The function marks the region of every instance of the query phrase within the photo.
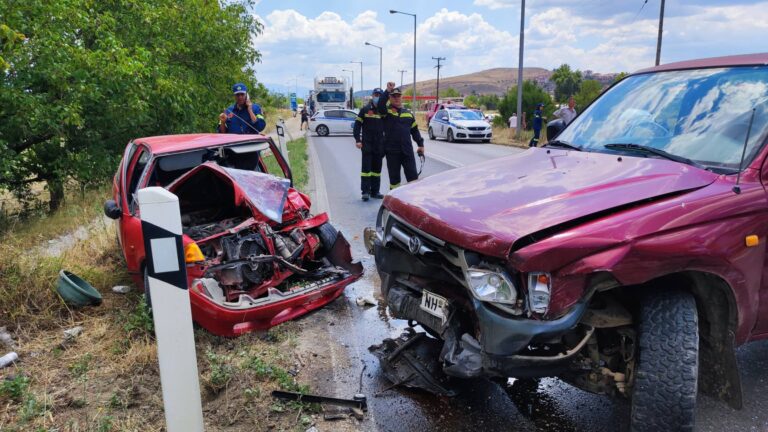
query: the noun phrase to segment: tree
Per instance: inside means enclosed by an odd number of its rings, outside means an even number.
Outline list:
[[[230,85],[238,80],[247,83],[251,89],[251,99],[258,100],[267,94],[265,87],[257,85],[250,65],[259,60],[259,53],[252,47],[251,38],[261,32],[261,25],[248,11],[253,2],[249,0],[218,2],[194,0],[94,0],[5,0],[0,5],[0,65],[4,70],[0,92],[0,187],[22,196],[32,182],[43,181],[50,193],[50,209],[56,209],[63,199],[65,182],[72,178],[82,183],[100,182],[114,172],[124,146],[130,139],[142,136],[213,130],[218,112],[231,101]],[[8,40],[11,32],[23,38],[22,44]]]
[[[586,80],[582,82],[581,88],[578,93],[574,97],[577,111],[581,112],[596,98],[599,96],[602,91],[602,84],[595,80]]]
[[[480,105],[487,110],[493,110],[497,109],[501,99],[498,95],[494,94],[488,94],[480,96],[479,101]]]
[[[614,83],[619,81],[629,75],[629,73],[625,72],[621,72],[615,76],[613,81]]]
[[[561,66],[554,70],[550,80],[555,83],[555,100],[561,102],[567,101],[569,97],[577,93],[580,87],[582,79],[581,71],[572,71],[568,64],[562,64]]]
[[[470,94],[464,98],[464,105],[470,108],[479,108],[480,106],[479,98],[478,96],[474,94]]]
[[[523,94],[522,107],[525,112],[528,126],[532,124],[533,113],[538,103],[544,103],[543,111],[546,117],[550,117],[555,108],[553,102],[548,93],[536,85],[533,81],[528,80],[523,83]],[[513,86],[504,96],[500,102],[498,108],[502,118],[507,119],[517,110],[517,86]]]
[[[440,97],[459,97],[460,95],[458,91],[454,88],[450,87],[446,89],[445,89],[440,92]]]
[[[408,96],[412,97],[413,95],[413,88],[412,86],[407,88],[403,91],[403,97]],[[421,96],[422,94],[422,92],[421,91],[417,91],[416,94],[417,96]]]

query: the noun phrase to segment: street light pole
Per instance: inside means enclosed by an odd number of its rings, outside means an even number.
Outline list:
[[[447,59],[443,57],[432,57],[432,59],[437,61],[437,65],[435,67],[437,70],[436,92],[436,97],[435,104],[439,103],[439,88],[440,70],[442,66],[440,62]]]
[[[390,14],[395,14],[397,13],[412,16],[414,20],[414,28],[413,59],[413,84],[412,91],[413,95],[412,102],[412,107],[411,107],[414,112],[416,111],[416,99],[417,95],[416,86],[416,47],[417,19],[416,14],[412,14],[404,12],[393,10],[389,10]]]
[[[383,56],[382,55],[382,47],[372,44],[368,42],[365,42],[365,45],[374,47],[379,49],[380,53],[380,79],[379,88],[383,87],[382,86],[382,69],[383,65],[382,60]]]
[[[658,30],[657,48],[656,53],[655,65],[658,66],[660,63],[660,57],[662,40],[663,24],[665,0],[661,0],[660,10],[660,14]]]
[[[400,85],[402,88],[403,82],[403,74],[408,71],[406,70],[398,70],[398,71],[401,75]]]
[[[521,18],[519,42],[519,58],[517,90],[517,114],[516,137],[519,141],[521,137],[521,126],[523,117],[522,108],[523,80],[523,66],[524,44],[524,27],[525,5],[525,0],[522,0],[521,7]]]
[[[360,89],[361,91],[364,90],[363,81],[363,62],[361,61],[358,62],[354,61],[350,61],[350,63],[353,63],[360,64],[360,74],[361,84]]]

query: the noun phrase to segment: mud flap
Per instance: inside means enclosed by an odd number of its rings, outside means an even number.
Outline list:
[[[380,344],[369,347],[369,351],[379,358],[384,375],[396,386],[405,386],[411,388],[419,388],[438,395],[453,397],[458,394],[455,386],[450,382],[450,378],[442,372],[442,367],[438,360],[441,348],[441,341],[429,337],[423,332],[416,333],[412,328],[408,328],[398,339],[386,339]]]
[[[363,272],[363,267],[361,263],[352,261],[351,248],[348,242],[340,231],[335,242],[329,251],[326,257],[331,263],[348,271],[354,275],[361,275]]]

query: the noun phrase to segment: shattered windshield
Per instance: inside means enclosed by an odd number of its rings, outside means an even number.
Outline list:
[[[288,191],[290,184],[289,180],[276,177],[272,175],[251,171],[222,167],[227,173],[239,185],[246,195],[248,199],[256,208],[260,212],[268,218],[278,223],[282,223],[283,210]]]
[[[768,67],[756,66],[661,72],[630,76],[612,88],[595,102],[556,138],[589,151],[622,152],[615,144],[639,144],[689,159],[707,167],[730,173],[738,170],[743,148],[749,132],[745,158],[745,164],[755,156],[765,139],[768,128]],[[751,131],[749,126],[754,108],[754,116]]]

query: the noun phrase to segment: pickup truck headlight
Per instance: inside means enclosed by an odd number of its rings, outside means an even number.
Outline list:
[[[485,269],[469,268],[467,272],[467,278],[472,294],[479,300],[488,302],[508,304],[515,304],[517,297],[517,293],[514,285],[503,272],[499,272]]]
[[[550,303],[551,285],[551,277],[549,273],[541,272],[533,272],[528,274],[528,290],[529,306],[531,311],[536,313],[543,314],[547,312]]]

